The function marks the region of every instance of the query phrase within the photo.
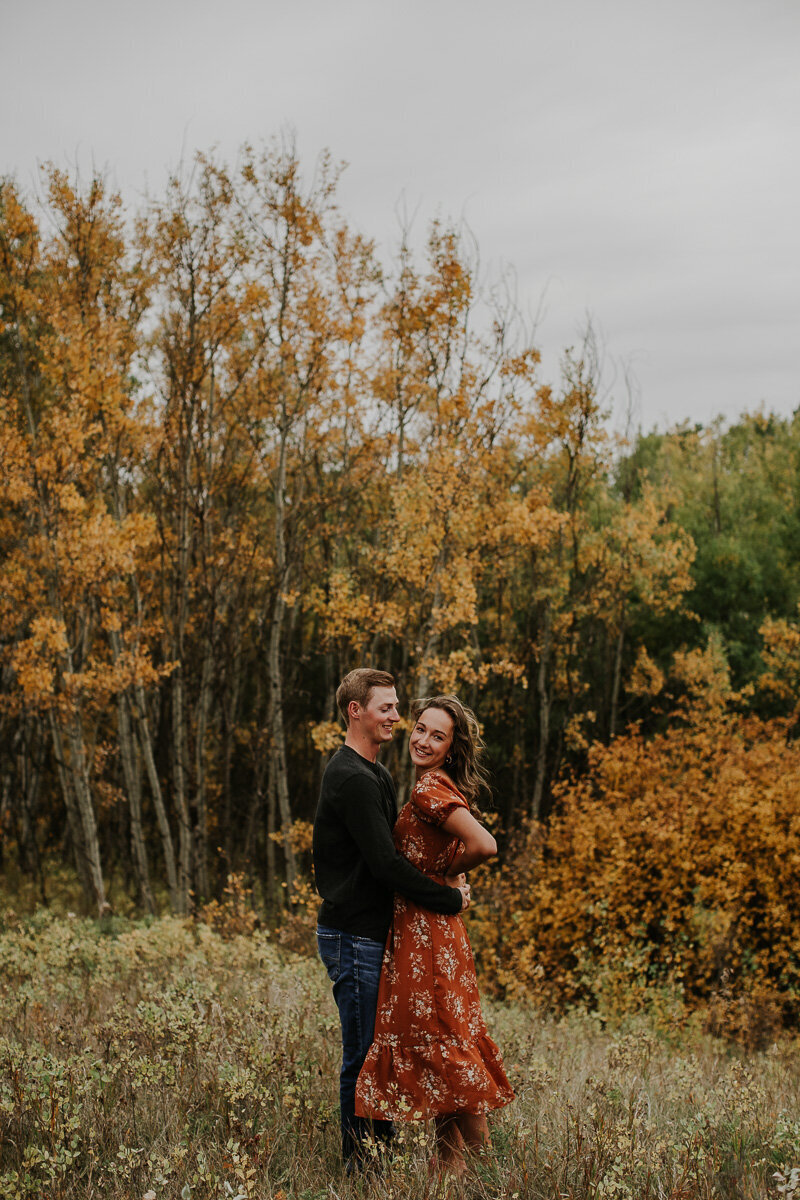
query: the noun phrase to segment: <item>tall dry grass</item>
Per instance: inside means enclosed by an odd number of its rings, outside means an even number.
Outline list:
[[[414,1200],[460,1191],[429,1177],[430,1133],[424,1125],[404,1127],[386,1173],[345,1180],[337,1158],[338,1024],[324,971],[313,958],[294,955],[261,930],[245,933],[169,918],[140,923],[113,918],[105,924],[40,912],[23,920],[7,914],[0,933],[0,1196],[9,1200],[154,1200],[223,1200],[235,1197],[304,1200],[381,1196]],[[796,1042],[786,1038],[750,1058],[696,1031],[658,1030],[636,1021],[613,1029],[578,1011],[558,1021],[520,1007],[487,1005],[490,1022],[517,1088],[518,1099],[493,1122],[494,1153],[473,1165],[460,1193],[483,1200],[572,1197],[576,1200],[755,1198],[800,1195],[800,1073]]]

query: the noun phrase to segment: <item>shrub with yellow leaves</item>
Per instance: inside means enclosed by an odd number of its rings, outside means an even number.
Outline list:
[[[243,873],[230,873],[227,878],[221,901],[214,899],[201,907],[197,915],[200,921],[210,926],[224,939],[252,933],[259,923],[259,919],[252,902],[252,889],[246,885]]]
[[[718,698],[703,710],[700,685],[694,686],[703,664],[683,662],[689,692],[683,721],[649,739],[636,727],[610,744],[590,747],[587,772],[560,785],[556,812],[547,831],[535,823],[520,836],[474,916],[474,941],[488,983],[500,995],[531,994],[543,1004],[562,1009],[576,1003],[616,1015],[647,1007],[669,1020],[688,1010],[703,1009],[709,1029],[749,1045],[766,1044],[780,1025],[794,1026],[800,1018],[800,955],[796,938],[800,920],[800,789],[797,785],[800,749],[786,741],[786,720],[767,721],[724,711],[719,673],[704,694]]]

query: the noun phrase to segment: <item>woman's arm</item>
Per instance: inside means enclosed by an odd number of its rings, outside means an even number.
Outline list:
[[[376,784],[361,771],[347,780],[347,788],[340,790],[338,812],[372,876],[390,890],[401,894],[420,906],[439,913],[456,914],[469,905],[469,888],[467,884],[442,885],[420,871],[397,850]]]
[[[458,808],[449,815],[442,824],[441,828],[452,835],[457,836],[463,845],[462,851],[458,853],[448,867],[448,875],[454,875],[466,871],[497,855],[497,847],[495,839],[466,808]]]

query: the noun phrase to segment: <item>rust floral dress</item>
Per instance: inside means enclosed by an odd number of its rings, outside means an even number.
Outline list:
[[[392,927],[387,940],[380,982],[374,1040],[357,1081],[356,1113],[366,1117],[417,1120],[448,1114],[483,1114],[514,1099],[497,1047],[489,1036],[482,1016],[473,958],[461,915],[435,914],[396,894]],[[422,775],[396,822],[393,835],[397,848],[420,870],[441,882],[461,843],[439,827],[450,814],[468,803],[445,773],[433,769]]]

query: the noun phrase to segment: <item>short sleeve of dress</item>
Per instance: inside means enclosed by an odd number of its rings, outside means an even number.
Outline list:
[[[433,770],[423,774],[412,790],[411,802],[419,818],[432,825],[439,826],[457,809],[469,807],[466,800],[450,779],[437,771]]]

